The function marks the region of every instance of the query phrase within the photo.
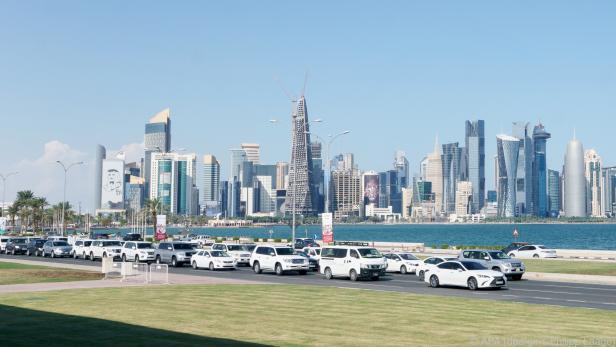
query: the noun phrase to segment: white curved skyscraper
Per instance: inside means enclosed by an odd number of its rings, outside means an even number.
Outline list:
[[[516,137],[505,135],[498,135],[497,137],[498,185],[498,217],[516,217],[516,188],[520,142],[520,139]]]
[[[574,138],[568,143],[565,156],[564,177],[564,211],[566,217],[586,217],[586,183],[584,165],[584,152],[582,143]]]

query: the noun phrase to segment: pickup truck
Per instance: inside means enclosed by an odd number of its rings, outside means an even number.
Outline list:
[[[180,267],[185,264],[190,263],[192,255],[196,253],[191,244],[184,242],[162,242],[155,251],[154,255],[156,263],[165,263],[170,264],[174,267]]]

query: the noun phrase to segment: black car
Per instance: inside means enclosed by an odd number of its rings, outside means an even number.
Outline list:
[[[318,245],[314,239],[310,238],[296,238],[294,244],[294,249],[299,250],[300,250],[306,247],[320,247],[320,245]]]
[[[25,254],[27,249],[27,247],[28,239],[24,238],[11,238],[7,244],[6,247],[6,254],[10,254],[14,255],[19,254]]]
[[[142,241],[141,234],[137,233],[128,233],[123,237],[123,241]]]
[[[314,271],[318,271],[318,267],[319,265],[317,260],[310,257],[307,253],[303,251],[296,252],[297,255],[307,258],[309,262],[309,269]]]
[[[31,255],[40,256],[42,255],[43,247],[44,243],[45,244],[46,240],[42,239],[30,239],[27,245],[26,255],[31,256]]]
[[[508,254],[509,254],[509,252],[516,250],[523,246],[528,245],[528,242],[513,242],[503,249],[502,250],[503,253]]]

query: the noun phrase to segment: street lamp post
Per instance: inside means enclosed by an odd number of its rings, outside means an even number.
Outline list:
[[[59,161],[55,161],[63,168],[64,172],[64,185],[63,194],[62,209],[61,224],[62,236],[65,236],[65,212],[66,198],[67,176],[68,171],[73,167],[73,166],[85,164],[82,161],[73,163],[67,166],[62,162],[58,160]]]
[[[9,177],[17,174],[19,172],[9,172],[11,173],[4,174],[0,174],[0,178],[2,179],[3,183],[3,196],[2,200],[3,206],[2,204],[2,209],[0,209],[0,216],[4,217],[4,212],[6,200],[5,198],[6,192],[6,181],[8,178]]]

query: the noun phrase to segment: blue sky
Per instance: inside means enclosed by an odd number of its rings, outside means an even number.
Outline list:
[[[348,129],[353,132],[334,144],[333,152],[353,152],[361,169],[385,170],[392,165],[395,149],[405,150],[415,173],[422,157],[432,149],[437,132],[441,142],[463,141],[465,119],[486,119],[487,157],[494,155],[496,133],[511,131],[511,121],[543,122],[553,138],[548,143],[548,167],[560,170],[565,147],[574,129],[586,148],[596,148],[607,166],[616,164],[613,139],[616,121],[616,1],[512,1],[507,3],[490,1],[399,1],[377,2],[349,1],[226,1],[217,3],[201,1],[164,2],[144,1],[3,1],[0,5],[0,118],[2,126],[0,172],[21,171],[8,182],[7,196],[13,196],[16,190],[30,188],[54,201],[61,199],[61,176],[54,160],[90,160],[97,142],[111,149],[123,148],[136,155],[143,138],[144,121],[161,109],[172,108],[173,147],[217,155],[226,170],[230,149],[245,141],[261,143],[263,163],[288,160],[290,103],[276,81],[277,77],[296,95],[302,88],[305,71],[309,71],[306,93],[310,117],[326,120],[311,130],[321,135]],[[72,172],[68,191],[71,202],[81,201],[85,210],[92,207],[91,164]],[[488,188],[492,188],[492,160],[488,160]],[[274,126],[267,121],[273,117],[286,120]]]

